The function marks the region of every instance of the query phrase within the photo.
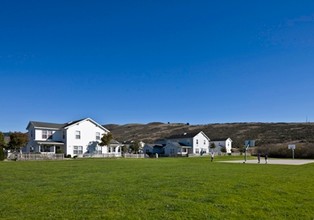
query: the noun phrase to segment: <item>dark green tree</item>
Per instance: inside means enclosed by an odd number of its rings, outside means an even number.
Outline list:
[[[5,148],[5,142],[4,135],[1,131],[0,133],[0,147]]]
[[[8,145],[10,149],[18,150],[22,147],[23,147],[27,144],[28,140],[28,135],[26,133],[18,132],[13,132],[15,133],[10,133],[10,143],[9,141]]]
[[[122,147],[122,153],[127,153],[128,151],[128,146],[124,145]]]
[[[140,146],[140,142],[138,141],[132,141],[131,145],[130,146],[130,150],[131,148],[132,152],[137,154],[139,152]]]
[[[4,135],[1,131],[0,133],[0,161],[3,161],[5,159],[4,152],[5,144]]]
[[[216,146],[213,142],[212,144],[211,142],[210,147],[212,150],[216,148]]]
[[[227,151],[226,152],[226,147],[224,146],[223,145],[220,149],[220,150],[222,153],[226,153]]]
[[[111,141],[113,138],[113,137],[112,133],[108,132],[107,135],[105,132],[103,135],[101,139],[101,142],[98,144],[102,147],[105,146],[109,146]]]

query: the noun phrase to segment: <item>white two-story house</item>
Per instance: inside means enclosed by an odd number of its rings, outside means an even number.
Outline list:
[[[165,155],[170,156],[174,156],[179,155],[183,156],[188,154],[197,155],[202,155],[208,153],[210,140],[206,134],[202,131],[198,131],[200,132],[194,132],[186,133],[175,135],[165,138],[166,144],[165,148],[164,146],[164,151]]]
[[[232,141],[233,142],[231,138],[221,138],[219,139],[213,139],[210,141],[210,145],[214,144],[215,145],[215,149],[213,149],[213,151],[220,152],[222,147],[224,147],[226,151],[227,154],[231,154],[232,145]]]
[[[30,121],[27,127],[29,139],[29,141],[26,147],[26,152],[43,153],[63,153],[66,155],[77,156],[81,156],[85,154],[104,154],[108,153],[112,154],[116,154],[116,156],[121,156],[121,150],[119,144],[114,147],[110,146],[99,146],[100,141],[103,134],[107,134],[109,131],[101,125],[96,122],[90,118],[86,118],[79,120],[70,122],[62,124],[50,123],[42,122]]]

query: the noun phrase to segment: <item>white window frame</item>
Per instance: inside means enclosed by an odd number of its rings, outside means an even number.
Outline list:
[[[81,131],[77,130],[75,132],[75,139],[81,139]]]
[[[48,130],[47,132],[48,136],[47,139],[52,139],[53,135],[53,131],[52,130]]]
[[[42,139],[47,139],[48,137],[48,131],[46,130],[42,130]]]
[[[73,154],[77,155],[82,154],[83,154],[83,146],[73,146]]]
[[[100,140],[101,139],[100,136],[100,132],[96,132],[96,140]]]

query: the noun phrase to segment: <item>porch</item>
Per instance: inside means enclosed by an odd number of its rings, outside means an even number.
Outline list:
[[[44,154],[60,154],[64,153],[64,143],[62,142],[44,141],[37,141],[35,146],[34,149],[31,149],[31,153],[32,152]]]

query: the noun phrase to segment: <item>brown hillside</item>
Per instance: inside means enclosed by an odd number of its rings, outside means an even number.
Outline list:
[[[254,139],[259,146],[276,144],[297,143],[314,143],[314,123],[234,123],[218,124],[196,125],[189,125],[181,123],[172,123],[168,124],[156,122],[146,124],[131,124],[119,125],[110,124],[108,125],[103,125],[110,130],[115,138],[120,141],[133,140],[141,140],[147,143],[170,135],[203,130],[208,136],[211,139],[230,137],[234,142],[233,146],[238,147],[243,145],[244,140],[250,139]]]

